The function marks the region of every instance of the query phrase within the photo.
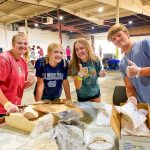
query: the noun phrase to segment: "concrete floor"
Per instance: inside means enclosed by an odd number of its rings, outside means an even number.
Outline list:
[[[115,86],[119,86],[124,85],[124,83],[120,72],[118,71],[107,71],[107,73],[106,77],[102,78],[99,78],[101,92],[101,96],[102,102],[105,102],[111,104],[112,102],[113,93],[114,89]],[[23,97],[22,105],[23,104],[29,104],[34,103],[33,90],[35,85],[33,85],[33,86],[25,90]],[[69,79],[69,81],[71,89],[72,100],[75,101],[77,100],[76,95],[75,87],[74,86],[73,80],[70,76]],[[61,97],[61,98],[65,98],[64,90]]]

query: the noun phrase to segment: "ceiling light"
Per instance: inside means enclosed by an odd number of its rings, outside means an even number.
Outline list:
[[[59,19],[62,20],[63,20],[63,16],[59,16]]]
[[[128,24],[132,24],[134,22],[130,21],[129,20]]]
[[[94,30],[96,28],[92,26],[91,29]]]
[[[38,24],[36,23],[33,25],[36,27],[38,27]]]
[[[103,10],[103,7],[99,7],[98,10],[99,12],[103,12],[104,8]]]

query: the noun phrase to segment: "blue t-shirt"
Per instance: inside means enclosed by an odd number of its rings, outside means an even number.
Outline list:
[[[100,89],[99,84],[97,78],[98,80],[100,69],[101,71],[101,66],[100,61],[89,61],[87,62],[83,62],[81,63],[82,67],[87,67],[88,69],[88,75],[89,73],[88,77],[83,77],[82,84],[81,88],[76,90],[78,97],[85,98],[93,97],[93,96],[97,95],[100,91]],[[71,71],[72,69],[71,73],[72,71],[72,76],[77,76],[78,72],[72,65]]]
[[[62,84],[63,80],[67,79],[68,73],[68,66],[67,62],[63,60],[55,67],[50,66],[50,63],[46,64],[45,59],[46,58],[41,58],[37,60],[35,65],[36,71],[36,76],[42,78],[43,78],[44,84],[44,89],[43,93],[42,100],[47,99],[52,100],[57,99],[61,96],[62,90]],[[65,64],[67,65],[64,65]]]
[[[126,68],[128,65],[128,59],[134,62],[137,66],[142,68],[146,67],[150,67],[150,39],[146,39],[139,42],[135,43],[134,44],[129,54],[125,55],[123,59],[122,59],[120,63],[120,67],[123,77],[127,76],[126,72]],[[135,88],[137,95],[138,100],[141,102],[148,103],[150,104],[150,76],[146,76],[146,77],[133,78],[129,78],[132,84]]]

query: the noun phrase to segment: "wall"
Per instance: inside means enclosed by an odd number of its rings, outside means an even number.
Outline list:
[[[59,36],[58,32],[54,32],[41,30],[37,29],[32,29],[28,28],[28,32],[29,44],[31,47],[33,44],[37,46],[37,45],[41,46],[44,50],[44,54],[46,54],[48,44],[52,42],[59,42]],[[98,56],[99,54],[99,47],[103,48],[102,49],[102,54],[111,53],[115,54],[116,48],[111,42],[108,42],[106,37],[107,35],[107,33],[103,33],[99,34],[94,34],[95,44],[95,52]],[[11,47],[11,40],[13,35],[17,33],[16,31],[11,31],[11,29],[7,27],[3,25],[4,24],[0,24],[0,47],[2,47],[6,50],[10,49]],[[71,48],[72,51],[73,45],[73,44],[76,39],[69,39],[69,37],[65,34],[62,35],[63,43],[63,48],[65,49],[68,44]],[[150,34],[149,36],[138,36],[132,37],[130,38],[134,41],[138,41],[141,40],[145,38],[150,38]],[[19,28],[19,31],[25,32],[25,28],[24,27],[20,27],[22,28]],[[122,56],[121,54],[121,50],[119,50],[119,58],[120,60]],[[90,39],[89,42],[91,43]]]
[[[113,42],[108,42],[107,37],[107,33],[102,33],[100,34],[96,34],[94,35],[95,39],[95,49],[97,56],[99,53],[99,49],[101,46],[102,50],[102,54],[111,53],[113,53],[115,56],[116,48],[112,43]],[[138,36],[130,37],[132,41],[136,42],[137,41],[147,38],[150,38],[150,34],[149,36]],[[122,56],[121,51],[120,49],[118,50],[119,54],[119,59],[121,59],[123,55]]]
[[[47,31],[42,30],[38,29],[32,29],[28,28],[28,33],[29,45],[32,47],[33,44],[37,46],[38,46],[38,45],[42,47],[44,51],[44,54],[46,54],[47,48],[49,43],[53,42],[57,42],[59,43],[60,39],[59,41],[59,36],[58,32],[52,32],[47,30]],[[17,31],[12,31],[11,28],[9,28],[5,26],[2,24],[0,24],[0,47],[3,47],[5,51],[6,50],[12,49],[11,48],[11,40],[13,36],[13,35],[17,33]],[[65,34],[62,35],[63,43],[62,43],[64,50],[69,43],[68,40],[68,36]],[[24,27],[20,27],[19,30],[21,32],[25,32],[25,28]]]

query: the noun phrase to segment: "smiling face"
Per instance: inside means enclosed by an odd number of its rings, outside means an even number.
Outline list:
[[[13,50],[12,50],[15,55],[18,56],[24,55],[28,50],[28,41],[26,36],[24,35],[26,34],[20,33],[16,35],[15,35],[12,40],[12,44]]]
[[[111,42],[112,40],[113,44],[120,48],[124,49],[125,46],[126,48],[129,44],[129,42],[130,42],[128,33],[121,31],[119,31],[111,37]]]
[[[75,50],[76,56],[84,62],[88,60],[88,53],[85,46],[79,42],[77,42],[77,44],[76,42],[74,46]]]
[[[50,63],[55,65],[56,64],[60,63],[63,58],[63,51],[62,46],[58,44],[53,43],[49,45],[48,50],[48,55]]]

